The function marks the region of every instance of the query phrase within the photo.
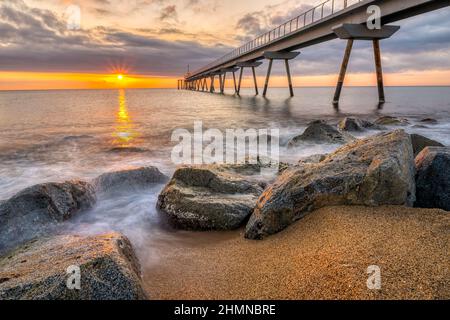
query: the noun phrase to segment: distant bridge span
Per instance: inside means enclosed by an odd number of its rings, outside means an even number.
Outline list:
[[[380,96],[380,103],[384,102],[384,95],[379,40],[386,39],[393,35],[398,28],[393,28],[387,24],[446,7],[450,5],[450,0],[329,0],[305,12],[272,30],[259,36],[215,61],[187,75],[184,79],[179,81],[178,88],[201,91],[215,92],[214,83],[215,76],[219,76],[220,86],[220,93],[224,92],[226,73],[232,73],[236,93],[239,95],[244,68],[252,68],[256,91],[258,95],[258,86],[256,82],[255,68],[261,65],[260,59],[269,59],[269,66],[264,89],[264,96],[266,96],[273,60],[285,60],[291,94],[293,95],[292,84],[288,62],[299,54],[292,51],[339,38],[348,40],[334,101],[338,102],[354,40],[372,40],[374,44],[375,60],[378,77],[378,84]],[[369,17],[368,8],[373,5],[379,6],[381,13],[382,30],[370,30],[365,26]],[[237,85],[235,73],[240,69],[239,81]],[[209,90],[207,80],[211,80]]]

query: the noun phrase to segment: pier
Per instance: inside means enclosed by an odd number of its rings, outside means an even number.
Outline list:
[[[268,93],[273,63],[277,61],[284,61],[288,83],[290,96],[294,96],[292,78],[289,62],[299,56],[301,49],[336,39],[347,41],[346,47],[332,104],[339,104],[339,102],[352,49],[355,41],[371,41],[373,45],[377,78],[378,94],[380,103],[385,103],[384,85],[382,67],[381,41],[393,37],[400,27],[389,24],[408,18],[450,6],[450,0],[328,0],[273,29],[257,37],[231,52],[207,65],[187,74],[184,79],[178,80],[178,90],[189,90],[214,93],[216,90],[214,85],[215,77],[218,76],[220,85],[219,92],[223,95],[227,74],[232,74],[235,94],[240,95],[242,79],[245,68],[252,70],[256,96],[259,92],[255,69],[262,65],[262,60],[269,60],[263,93],[264,98]],[[379,18],[380,28],[369,28],[368,24],[374,7],[380,14]],[[236,71],[239,71],[239,80],[236,79]]]

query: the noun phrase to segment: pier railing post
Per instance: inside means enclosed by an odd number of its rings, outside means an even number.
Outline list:
[[[373,44],[375,60],[376,69],[377,77],[377,81],[379,97],[379,102],[381,103],[385,103],[384,83],[383,78],[382,66],[381,55],[380,44],[378,39],[374,39],[376,40],[373,40]]]
[[[266,78],[265,83],[263,94],[263,97],[266,97],[267,92],[269,83],[269,81],[271,73],[273,61],[273,59],[269,59],[269,62],[267,74]]]
[[[345,80],[346,73],[348,66],[349,60],[353,46],[354,40],[352,39],[348,39],[347,45],[341,67],[337,85],[333,101],[333,104],[338,104],[340,99],[340,97],[342,90],[343,84]]]

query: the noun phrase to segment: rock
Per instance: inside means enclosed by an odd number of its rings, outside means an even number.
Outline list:
[[[339,144],[343,144],[354,140],[355,138],[348,134],[340,132],[335,128],[327,124],[323,121],[315,121],[310,123],[307,128],[303,134],[294,138],[289,142],[288,147],[291,148],[296,147],[300,145],[305,142],[322,143]]]
[[[144,153],[148,151],[148,150],[142,148],[134,147],[118,147],[108,150],[108,153],[124,154],[135,153]]]
[[[411,134],[411,138],[413,147],[414,155],[417,156],[421,151],[427,147],[444,147],[444,145],[434,140],[432,140],[426,137],[416,134]]]
[[[138,191],[152,186],[156,184],[162,184],[167,182],[170,179],[155,167],[143,167],[139,168],[131,169],[115,172],[106,173],[95,179],[92,183],[98,193],[114,193],[126,191]]]
[[[69,181],[62,183],[49,183],[37,185],[26,189],[22,191],[8,200],[0,204],[0,252],[9,246],[28,240],[37,236],[56,223],[67,220],[77,213],[90,208],[96,203],[96,196],[93,186],[88,183],[80,181]]]
[[[93,136],[85,135],[80,135],[76,136],[67,136],[62,139],[65,142],[76,142],[82,140],[94,139],[94,137]]]
[[[140,267],[131,245],[127,238],[117,233],[112,233],[93,237],[62,236],[40,239],[22,246],[0,259],[0,300],[134,300],[147,298],[141,284]],[[67,269],[73,266],[80,268],[80,290],[68,288],[67,283],[72,283]]]
[[[420,122],[422,123],[429,124],[438,124],[438,121],[436,119],[430,118],[426,118],[424,120],[423,118]]]
[[[450,212],[450,148],[442,147],[427,147],[417,156],[416,161],[417,175],[416,173],[417,196],[416,207],[425,208],[439,208]]]
[[[315,154],[317,155],[313,155],[306,157],[302,158],[299,160],[299,164],[310,163],[319,163],[326,159],[327,155],[325,154]]]
[[[403,205],[412,206],[415,200],[414,159],[410,136],[402,130],[381,134],[345,145],[318,164],[303,164],[286,170],[272,185],[267,188],[259,199],[255,209],[247,225],[245,236],[251,239],[260,239],[280,231],[309,213],[321,207],[337,205],[364,205],[369,206],[392,205]]]
[[[160,195],[157,206],[168,218],[171,225],[179,229],[192,230],[229,230],[238,228],[243,225],[251,213],[258,198],[262,193],[266,183],[258,179],[262,166],[247,164],[234,166],[222,165],[187,166],[178,168],[169,183]]]
[[[283,172],[286,170],[292,166],[293,166],[292,164],[283,162],[281,162],[279,163],[278,174],[284,173]]]
[[[378,129],[380,128],[376,125],[368,121],[352,117],[347,117],[338,124],[338,128],[343,131],[358,132],[363,131],[366,129]]]
[[[403,126],[409,124],[409,122],[407,119],[394,117],[390,116],[383,116],[376,120],[375,123],[377,125],[392,125],[390,126],[399,125]]]

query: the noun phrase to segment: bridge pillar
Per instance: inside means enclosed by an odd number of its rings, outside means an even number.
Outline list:
[[[210,93],[214,93],[215,91],[215,83],[214,85],[215,79],[215,75],[212,75],[211,77],[210,92]]]
[[[238,82],[238,86],[236,92],[239,96],[240,92],[243,74],[245,68],[251,68],[252,70],[254,83],[256,95],[258,95],[259,94],[257,81],[256,76],[255,68],[260,66],[263,63],[261,62],[245,62],[241,63],[238,63],[237,65],[240,69],[240,73]]]
[[[223,94],[225,89],[226,79],[227,72],[228,73],[232,73],[234,82],[235,94],[237,91],[237,86],[235,72],[240,69],[233,67],[229,68],[223,69],[222,68],[221,73],[223,76],[223,77],[221,81],[221,94]]]
[[[265,97],[267,93],[270,77],[274,60],[284,60],[285,62],[286,71],[288,79],[290,94],[292,98],[294,95],[292,80],[290,70],[289,64],[289,60],[295,59],[300,53],[301,52],[265,52],[264,57],[269,60],[269,64],[266,78],[265,83],[263,95]]]
[[[219,78],[219,90],[221,94],[223,93],[222,90],[222,83],[223,79],[221,78],[223,78],[221,73],[218,74]]]
[[[333,30],[338,37],[348,41],[343,60],[333,101],[333,104],[338,105],[347,70],[350,57],[353,46],[354,40],[366,40],[373,42],[374,55],[376,68],[379,103],[381,104],[385,103],[385,98],[383,77],[380,45],[379,41],[385,39],[392,37],[400,28],[399,26],[384,25],[381,29],[369,30],[365,25],[355,24],[343,24],[343,25],[333,28]]]

